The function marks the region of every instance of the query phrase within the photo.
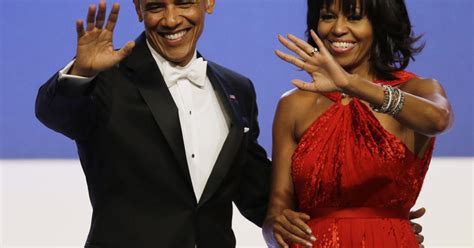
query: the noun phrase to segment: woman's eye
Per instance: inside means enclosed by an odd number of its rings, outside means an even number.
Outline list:
[[[323,20],[331,20],[335,18],[335,16],[331,14],[321,14],[320,19]]]
[[[360,15],[352,14],[354,15],[350,15],[346,18],[350,21],[358,21],[362,19],[363,17]]]

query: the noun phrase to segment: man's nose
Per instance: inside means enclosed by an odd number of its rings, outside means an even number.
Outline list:
[[[164,13],[164,16],[162,24],[164,26],[167,28],[172,29],[177,27],[181,22],[181,18],[179,12],[179,11],[176,7],[172,6],[168,6],[170,7],[167,7]]]
[[[339,36],[343,35],[348,32],[348,30],[347,21],[345,17],[338,17],[332,29],[333,34],[337,35],[335,36]]]

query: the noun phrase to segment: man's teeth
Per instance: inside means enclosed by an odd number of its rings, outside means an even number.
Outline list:
[[[347,42],[332,42],[332,45],[338,48],[340,48],[345,49],[353,46],[354,44],[355,43]]]
[[[172,40],[176,40],[181,38],[185,35],[187,31],[185,30],[181,31],[177,33],[171,34],[166,34],[163,36],[167,39]]]

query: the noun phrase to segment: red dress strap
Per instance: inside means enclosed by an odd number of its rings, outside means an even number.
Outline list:
[[[387,81],[388,80],[376,80],[375,83],[382,84],[384,84],[392,86],[396,86],[404,83],[412,79],[417,77],[417,75],[413,73],[405,71],[397,71],[392,73],[393,76],[397,78],[396,79]]]

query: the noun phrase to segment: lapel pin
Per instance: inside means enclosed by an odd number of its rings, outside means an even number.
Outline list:
[[[235,95],[231,95],[233,94],[229,95],[229,98],[232,100],[236,100],[236,99]]]

